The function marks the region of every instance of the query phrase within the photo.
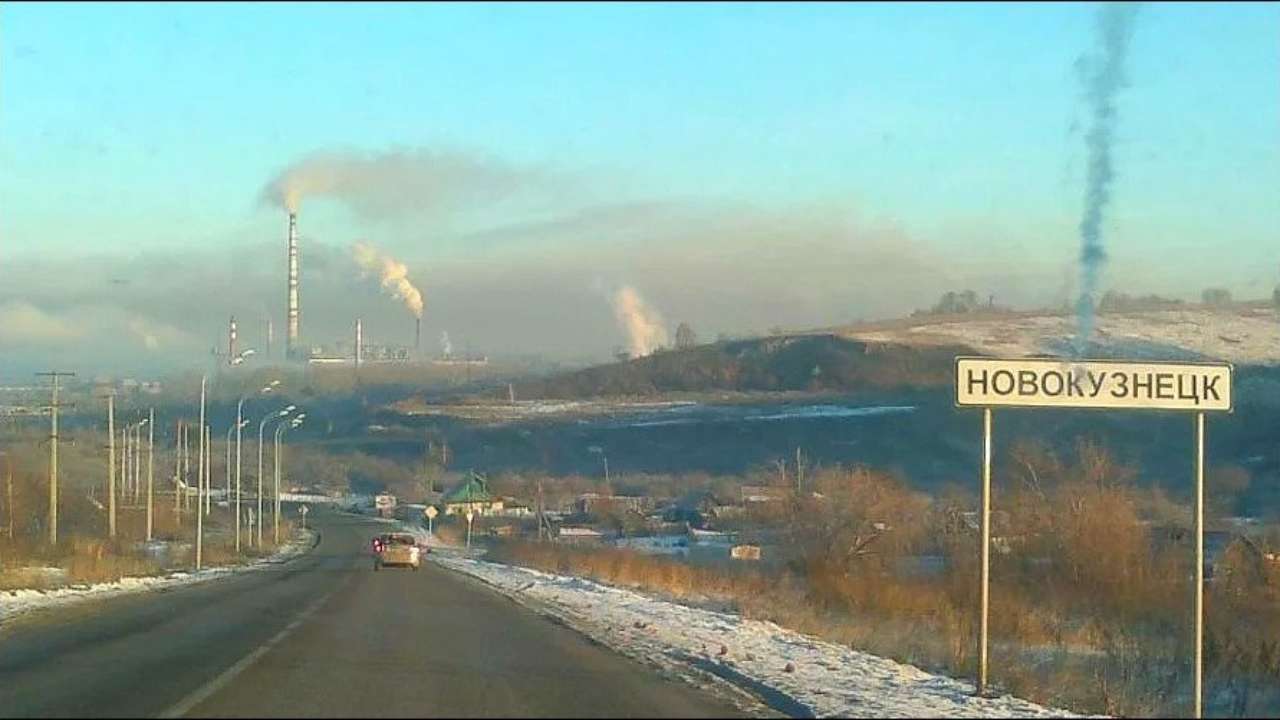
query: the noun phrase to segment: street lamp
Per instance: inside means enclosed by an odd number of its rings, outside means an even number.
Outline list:
[[[242,508],[241,461],[241,442],[242,438],[240,430],[243,426],[244,421],[242,415],[244,401],[250,396],[246,395],[240,398],[237,407],[236,434],[236,486],[235,529],[236,534],[235,549],[239,553],[241,540],[240,534],[240,516]],[[267,394],[273,391],[275,387],[279,385],[280,380],[274,380],[254,394]],[[251,353],[250,349],[239,354],[241,359]]]
[[[265,424],[272,419],[286,417],[297,408],[291,404],[284,409],[267,414],[260,422],[259,427],[258,457],[257,476],[258,483],[257,502],[257,512],[259,520],[257,527],[256,544],[260,549],[262,542],[262,524],[261,520],[263,511],[263,447],[264,443],[263,436]]]
[[[230,508],[231,490],[231,470],[232,466],[231,457],[231,435],[236,429],[238,425],[234,424],[228,427],[225,446],[226,450],[226,460],[225,464],[226,476],[226,486],[224,498]],[[239,425],[242,427],[249,421],[242,421]]]
[[[279,521],[281,509],[280,490],[280,482],[281,478],[280,467],[281,436],[286,429],[299,427],[306,416],[305,412],[295,416],[288,424],[282,423],[277,426],[274,435],[274,490],[273,541],[275,545],[279,545]]]
[[[140,449],[141,431],[142,427],[148,424],[149,419],[145,418],[137,422],[130,424],[128,427],[134,438],[131,444],[133,454],[131,459],[132,465],[130,471],[132,475],[133,500],[135,504],[138,502],[141,489],[140,474]]]

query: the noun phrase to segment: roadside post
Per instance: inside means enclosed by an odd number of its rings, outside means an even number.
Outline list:
[[[302,527],[305,531],[306,527],[306,516],[309,511],[309,507],[303,503],[298,509],[298,513],[300,514],[302,522]]]
[[[433,535],[433,520],[438,514],[438,510],[432,505],[428,505],[424,512],[424,514],[428,522],[428,531],[429,535]]]
[[[1119,360],[1071,360],[1052,358],[1002,358],[956,357],[956,406],[983,408],[981,547],[978,695],[988,693],[988,633],[992,409],[997,407],[1177,411],[1195,413],[1195,448],[1194,452],[1196,548],[1194,606],[1195,619],[1194,682],[1194,717],[1203,717],[1204,459],[1204,424],[1206,412],[1232,412],[1232,366],[1227,363],[1173,363]]]
[[[469,550],[471,546],[472,531],[472,527],[474,516],[474,512],[469,508],[465,515],[467,523],[467,527],[466,548]]]

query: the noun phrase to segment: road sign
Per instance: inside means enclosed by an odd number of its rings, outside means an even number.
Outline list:
[[[1193,693],[1197,718],[1201,716],[1203,688],[1204,494],[1205,412],[1230,412],[1232,408],[1232,365],[1225,363],[1176,363],[1112,360],[1076,360],[1041,358],[1004,359],[969,357],[956,357],[955,404],[959,407],[979,407],[983,409],[980,594],[980,620],[978,638],[978,695],[987,692],[987,672],[992,435],[992,408],[999,407],[1188,411],[1195,412],[1195,525],[1196,543],[1194,609],[1195,636]]]
[[[438,510],[433,506],[428,506],[424,511],[425,516],[429,519],[434,519],[438,514]]]
[[[469,510],[465,513],[465,517],[468,523],[472,522],[474,518],[474,512]]]
[[[1232,408],[1232,366],[1226,363],[1172,363],[1137,361],[1094,360],[1080,361],[1046,358],[997,359],[993,358],[957,357],[955,405],[978,407],[1037,407],[1230,412]]]
[[[309,507],[304,504],[299,507],[298,511],[301,515],[305,516],[309,511]]]

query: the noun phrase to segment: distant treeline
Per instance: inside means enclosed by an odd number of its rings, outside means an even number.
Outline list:
[[[664,351],[627,362],[594,367],[545,379],[531,380],[517,385],[519,397],[563,399],[605,396],[641,396],[672,392],[729,391],[844,391],[915,389],[944,386],[950,382],[953,357],[966,351],[958,347],[913,347],[856,341],[829,334],[765,338],[719,343],[675,351]]]

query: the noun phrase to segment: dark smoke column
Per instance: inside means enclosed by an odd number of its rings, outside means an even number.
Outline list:
[[[288,218],[288,282],[287,317],[286,358],[293,359],[298,350],[299,330],[299,307],[298,286],[299,282],[298,263],[298,250],[296,226],[296,213],[290,212]]]
[[[1117,113],[1115,96],[1125,83],[1124,63],[1138,7],[1131,2],[1104,5],[1099,11],[1097,21],[1099,45],[1097,54],[1083,59],[1086,96],[1090,112],[1090,126],[1085,137],[1088,156],[1087,179],[1084,210],[1080,225],[1081,244],[1081,293],[1077,303],[1078,332],[1075,344],[1078,356],[1086,353],[1094,325],[1095,298],[1101,267],[1107,258],[1102,239],[1102,221],[1105,208],[1109,201],[1114,172],[1112,160],[1112,146]]]

